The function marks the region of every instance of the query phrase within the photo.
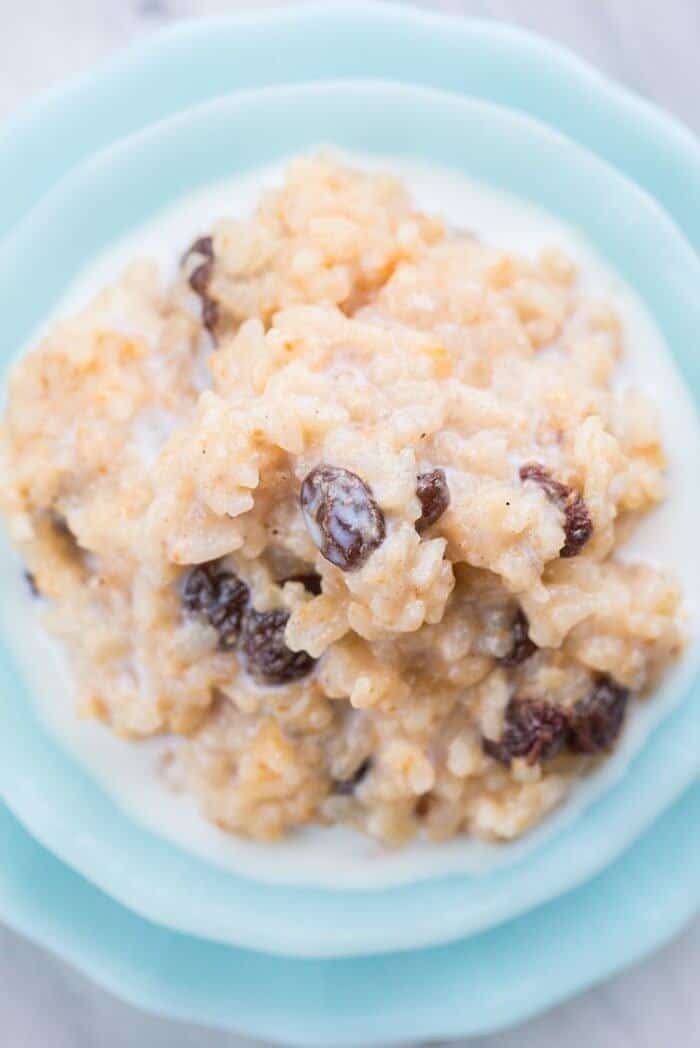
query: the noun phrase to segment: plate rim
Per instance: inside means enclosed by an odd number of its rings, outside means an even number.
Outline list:
[[[265,38],[297,32],[304,41],[323,32],[342,36],[371,27],[374,32],[415,34],[398,41],[424,47],[428,44],[495,47],[495,53],[512,48],[527,68],[523,88],[539,74],[558,82],[557,100],[548,92],[536,97],[538,113],[532,114],[533,100],[522,106],[512,99],[508,104],[548,123],[548,106],[570,96],[572,105],[552,121],[554,128],[567,135],[570,120],[577,126],[577,133],[569,136],[619,168],[615,152],[627,144],[605,134],[608,117],[617,120],[616,130],[625,125],[640,128],[643,142],[648,128],[665,141],[666,173],[691,167],[700,170],[700,140],[680,118],[609,76],[560,42],[513,23],[406,6],[395,0],[340,0],[331,6],[320,0],[307,0],[301,5],[180,19],[128,44],[90,68],[46,88],[5,117],[0,128],[0,238],[7,232],[17,215],[25,214],[32,205],[19,206],[12,200],[8,216],[8,196],[2,176],[17,151],[38,149],[44,120],[64,121],[87,140],[69,160],[53,147],[44,156],[51,162],[43,190],[37,188],[26,170],[27,192],[39,200],[55,179],[51,172],[58,165],[64,172],[97,147],[125,136],[124,121],[105,136],[107,120],[83,126],[77,117],[83,101],[90,97],[95,108],[104,107],[111,91],[120,99],[126,98],[126,85],[158,64],[159,52],[186,57],[194,45],[207,45],[214,36],[246,36],[246,49],[261,46]],[[681,199],[670,197],[662,202],[669,215],[683,214],[683,226],[693,243],[700,246],[700,216]],[[406,81],[478,96],[482,92],[466,81],[450,89],[445,68],[431,68],[427,78]],[[244,69],[242,87],[287,83],[286,78],[258,79]],[[627,176],[656,196],[646,179],[648,173],[637,170]],[[163,105],[160,96],[154,103],[163,114],[177,112],[180,100]],[[127,134],[154,121],[145,117],[125,126]],[[579,100],[586,98],[590,129],[578,110]],[[293,67],[290,77],[292,82],[306,79]],[[218,93],[207,88],[200,98],[210,98]],[[700,204],[700,189],[696,184],[694,200]],[[370,56],[362,54],[359,59],[370,62]],[[482,97],[499,100],[490,92]],[[426,71],[417,63],[416,74]]]
[[[598,800],[570,826],[510,867],[483,875],[443,874],[393,887],[341,889],[270,884],[218,869],[132,821],[86,774],[74,775],[73,760],[34,716],[26,727],[6,706],[12,728],[0,737],[13,741],[2,762],[0,785],[6,804],[46,847],[118,900],[151,920],[197,935],[272,952],[310,956],[332,956],[411,949],[457,939],[513,917],[591,877],[633,840],[695,778],[698,763],[688,748],[679,751],[660,789],[649,767],[657,767],[680,730],[678,719],[700,733],[695,676],[683,702],[654,731],[654,746],[646,745],[632,761],[631,771],[605,792],[606,804]],[[221,117],[248,127],[252,117],[279,123],[279,112],[296,105],[306,116],[332,97],[341,114],[381,90],[382,110],[393,105],[418,113],[424,108],[437,124],[443,116],[451,131],[458,119],[505,127],[509,138],[533,136],[539,147],[560,146],[567,170],[581,168],[619,203],[636,205],[635,227],[673,253],[675,271],[700,277],[700,261],[659,206],[633,183],[593,155],[534,119],[490,103],[419,86],[369,80],[345,80],[240,91],[202,103],[119,141],[74,168],[0,244],[0,277],[9,283],[12,300],[21,292],[22,268],[32,262],[31,244],[40,242],[47,257],[52,256],[51,229],[62,225],[57,217],[75,198],[88,208],[121,176],[127,186],[132,165],[138,172],[141,155],[159,155],[173,143],[191,145],[198,128],[208,129]],[[198,906],[183,905],[195,877],[207,888]],[[411,925],[400,918],[409,903],[425,915]],[[118,857],[125,850],[139,862],[126,876]],[[35,783],[25,772],[29,752],[42,772]],[[65,813],[80,811],[82,833],[71,832],[76,820]],[[162,894],[159,886],[172,878],[173,890]],[[637,783],[630,797],[630,781],[637,766]],[[640,761],[645,761],[645,778],[641,777]],[[4,664],[1,672],[12,687]]]
[[[18,833],[13,855],[30,850],[11,879],[9,865],[0,868],[0,918],[12,929],[53,954],[115,996],[154,1015],[254,1037],[292,1048],[396,1048],[423,1039],[440,1040],[493,1034],[518,1025],[644,960],[672,939],[697,913],[697,884],[700,877],[700,842],[692,832],[700,817],[700,786],[693,788],[601,876],[517,919],[455,944],[396,955],[314,962],[270,957],[189,937],[139,919],[48,853],[0,806],[0,841]],[[271,1010],[268,980],[278,981],[281,964],[289,969],[284,978],[296,991],[311,972],[313,1000],[297,1011],[287,1003]],[[471,1001],[462,994],[484,952],[496,960],[495,990]],[[648,898],[660,896],[656,857],[660,852],[672,857],[661,873],[668,878],[663,917],[656,911],[649,914]],[[203,994],[197,974],[213,971],[225,985]],[[41,885],[56,881],[63,906],[51,907]],[[448,999],[434,1001],[430,979],[437,989],[452,978]],[[96,940],[94,926],[109,926],[110,947]],[[547,963],[529,968],[527,979],[517,977],[533,955]],[[360,1000],[371,985],[381,987],[381,996]],[[567,965],[550,946],[563,940]],[[499,956],[515,964],[511,971],[501,969]],[[405,975],[415,990],[406,1000]],[[17,896],[33,895],[18,908]],[[246,971],[253,965],[256,973],[249,980]],[[238,986],[242,968],[244,987]]]

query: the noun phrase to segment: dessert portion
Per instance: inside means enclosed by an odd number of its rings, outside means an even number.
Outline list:
[[[613,305],[588,298],[574,266],[555,246],[534,258],[503,251],[416,209],[399,178],[349,169],[324,154],[294,160],[283,187],[266,192],[249,220],[222,219],[183,250],[175,280],[164,283],[153,265],[139,261],[77,317],[60,322],[13,370],[0,440],[0,505],[44,607],[45,623],[67,644],[74,665],[80,714],[98,717],[126,739],[167,733],[174,740],[168,775],[196,796],[204,815],[228,831],[270,840],[307,823],[350,825],[398,845],[421,831],[432,841],[466,833],[490,841],[518,837],[564,799],[574,783],[610,754],[637,702],[650,700],[663,672],[683,648],[680,588],[660,567],[618,556],[638,521],[664,498],[664,458],[654,405],[639,393],[614,386],[625,337]]]

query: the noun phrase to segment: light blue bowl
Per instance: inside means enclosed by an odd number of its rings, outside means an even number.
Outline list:
[[[692,351],[700,322],[700,261],[657,205],[628,180],[577,145],[523,115],[479,101],[417,87],[375,81],[269,88],[226,96],[159,123],[82,163],[51,192],[0,246],[0,299],[6,351],[23,344],[90,257],[167,204],[201,185],[327,141],[352,149],[425,157],[538,203],[586,232],[590,240],[636,288],[658,320],[692,389],[700,389],[700,361]],[[44,845],[115,898],[152,920],[183,931],[257,949],[300,956],[337,956],[414,948],[452,940],[498,923],[574,886],[604,867],[696,777],[700,756],[700,696],[694,683],[681,707],[653,733],[625,776],[575,822],[514,865],[479,875],[453,877],[373,892],[275,886],[237,877],[183,851],[131,822],[39,726],[9,650],[3,647],[0,670],[5,696],[0,744],[0,788],[8,806]]]
[[[197,187],[329,140],[350,149],[425,157],[535,202],[586,231],[590,240],[636,288],[658,320],[691,387],[700,390],[700,360],[691,352],[700,323],[700,262],[657,204],[597,157],[527,117],[494,105],[421,88],[375,81],[269,88],[226,96],[159,123],[82,163],[58,185],[0,245],[0,300],[6,353],[23,344],[91,257],[170,202]],[[681,707],[655,731],[622,779],[573,823],[514,865],[479,875],[453,877],[374,892],[276,886],[237,877],[183,851],[133,823],[39,725],[8,646],[3,645],[0,673],[4,694],[0,740],[0,789],[8,806],[44,845],[115,898],[152,920],[183,931],[265,951],[300,956],[337,956],[414,948],[452,940],[498,923],[580,883],[618,855],[697,775],[700,750],[700,695],[694,685]]]
[[[481,938],[448,948],[450,999],[442,998],[431,980],[439,950],[384,959],[380,979],[370,962],[293,962],[259,958],[158,931],[120,910],[32,844],[9,818],[3,819],[0,910],[6,920],[66,956],[123,995],[154,1009],[238,1028],[289,1043],[368,1044],[377,1040],[473,1033],[513,1023],[643,955],[672,934],[700,903],[700,845],[694,832],[700,810],[697,788],[618,864],[585,889]],[[351,75],[387,74],[465,90],[527,109],[585,142],[656,193],[698,245],[700,162],[696,141],[673,121],[610,84],[561,50],[520,32],[495,25],[435,18],[414,12],[355,6],[351,9],[319,9],[183,26],[126,55],[101,72],[58,91],[21,116],[0,141],[0,224],[7,228],[77,159],[150,118],[165,115],[184,103],[254,82],[319,78],[329,69]],[[289,980],[306,991],[297,998],[286,981],[273,996],[268,989],[284,964],[289,966]],[[196,970],[221,971],[215,986],[196,976]],[[332,43],[342,39],[342,54],[329,58]],[[374,982],[381,982],[384,993],[367,996]],[[414,972],[415,982],[408,982],[404,962]]]

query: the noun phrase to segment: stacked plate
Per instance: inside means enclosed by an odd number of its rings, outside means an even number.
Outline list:
[[[453,848],[409,876],[404,865],[387,863],[379,877],[347,869],[341,850],[319,873],[290,853],[284,864],[271,852],[269,877],[223,867],[134,822],[54,738],[35,713],[31,676],[11,640],[13,609],[6,599],[0,607],[0,796],[0,918],[59,953],[122,996],[150,1009],[287,1043],[353,1046],[472,1034],[510,1025],[640,958],[673,934],[700,905],[700,846],[694,828],[700,815],[700,691],[691,665],[678,678],[664,717],[631,749],[602,792],[484,872]],[[187,23],[147,41],[97,73],[44,97],[6,129],[0,143],[0,298],[8,356],[45,316],[93,254],[184,193],[231,173],[262,165],[321,141],[360,151],[422,156],[527,198],[580,228],[649,305],[694,396],[700,391],[700,375],[693,348],[700,317],[696,294],[700,281],[700,149],[691,136],[667,117],[617,88],[553,45],[502,26],[436,17],[392,7],[351,5]]]

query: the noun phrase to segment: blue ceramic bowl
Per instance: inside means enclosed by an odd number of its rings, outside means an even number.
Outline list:
[[[0,245],[0,301],[6,350],[20,346],[94,254],[180,196],[204,184],[328,141],[349,149],[421,157],[455,169],[542,206],[585,232],[592,243],[640,293],[662,328],[691,389],[700,390],[700,362],[691,350],[700,324],[700,261],[662,210],[647,195],[591,153],[524,115],[487,103],[419,87],[374,81],[279,87],[242,92],[199,105],[122,141],[76,167]],[[685,674],[683,703],[650,737],[624,776],[575,821],[511,866],[480,875],[446,877],[379,891],[348,891],[265,884],[231,874],[181,850],[132,822],[39,725],[8,646],[2,645],[0,671],[3,693],[3,729],[0,733],[0,788],[8,806],[44,845],[108,893],[153,921],[194,934],[266,951],[301,956],[338,956],[415,948],[453,940],[496,924],[563,892],[596,873],[634,839],[695,778],[700,754],[700,698],[693,675]]]

